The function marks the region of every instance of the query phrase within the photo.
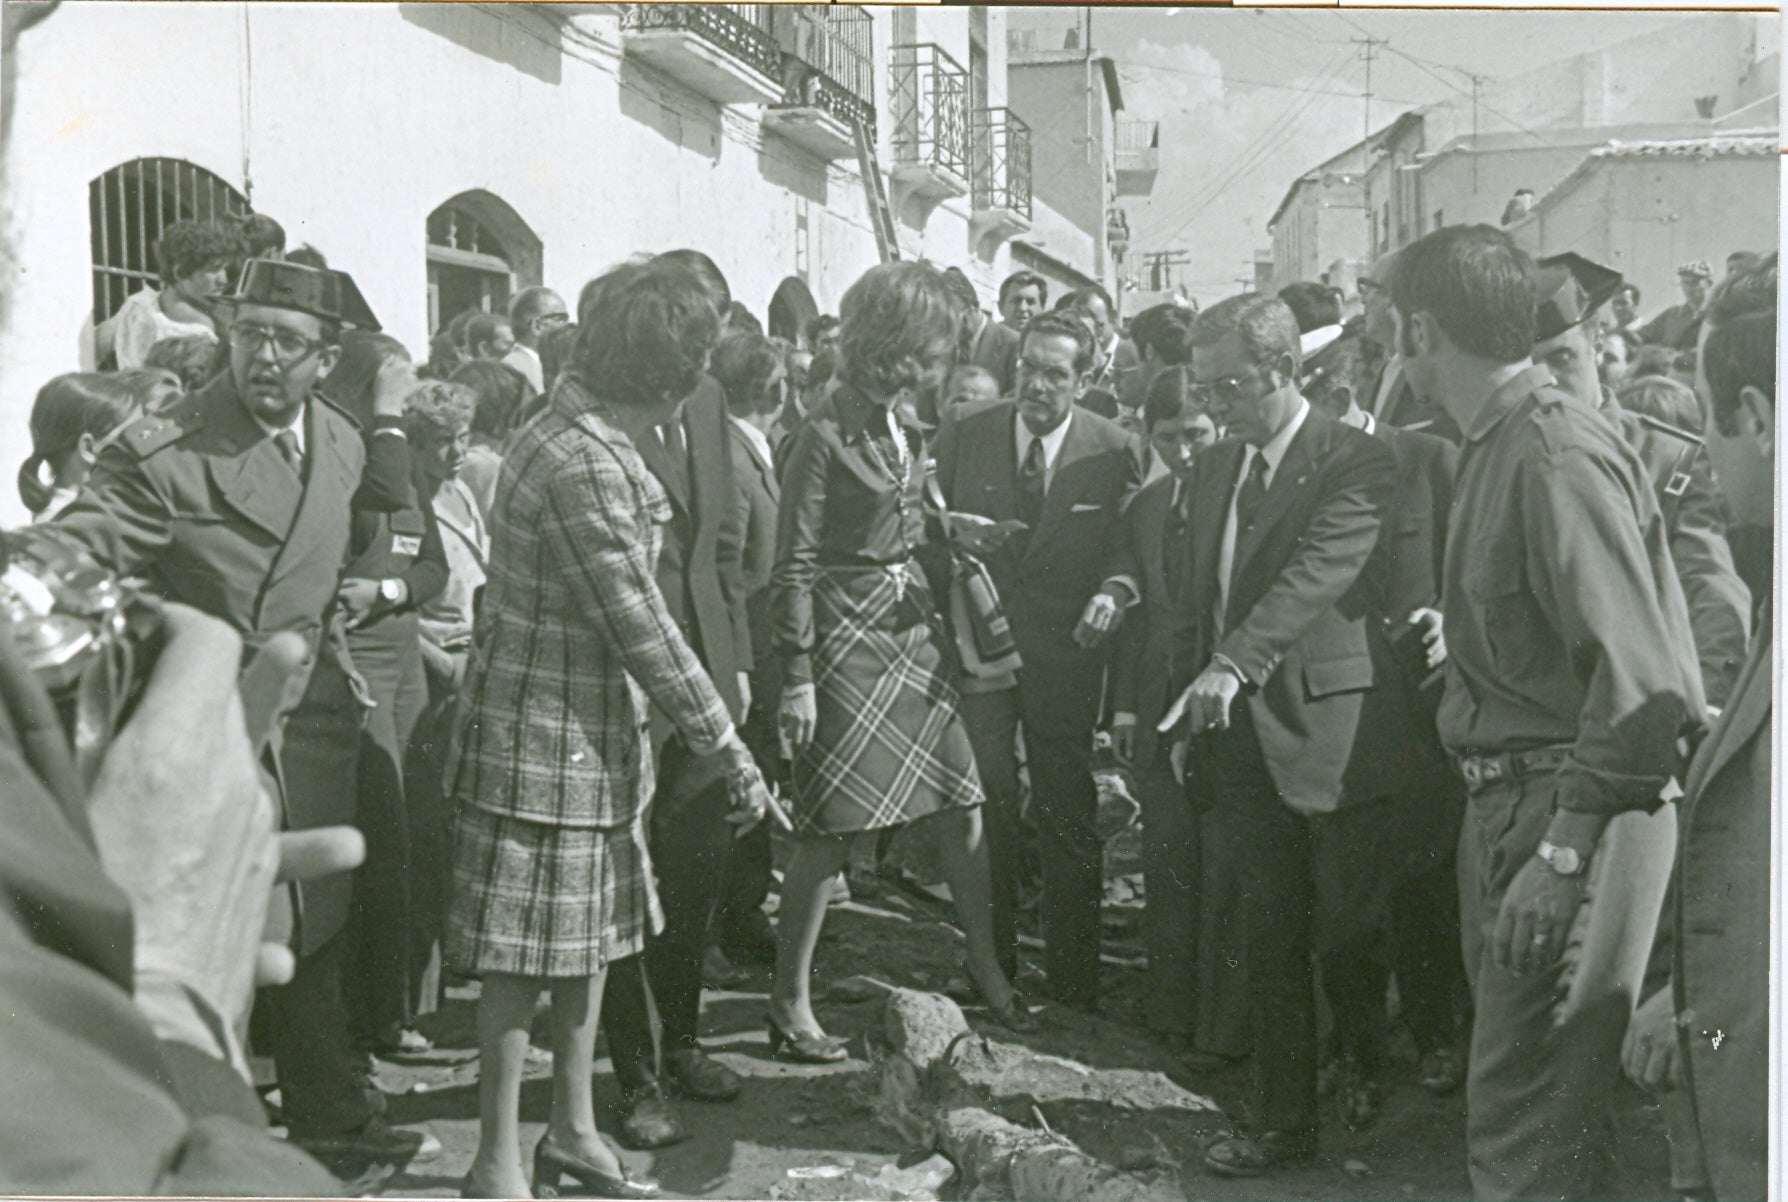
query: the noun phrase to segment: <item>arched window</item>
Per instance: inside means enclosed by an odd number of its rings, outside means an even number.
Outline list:
[[[89,183],[89,203],[95,325],[110,319],[130,295],[145,286],[160,286],[159,267],[154,251],[162,232],[177,220],[206,221],[248,212],[248,200],[221,178],[189,162],[168,158],[141,158],[114,167]]]
[[[487,191],[473,190],[455,196],[432,212],[427,221],[427,265],[428,327],[431,335],[464,310],[475,309],[503,313],[514,291],[541,283],[542,243],[527,224],[507,203]]]
[[[795,345],[799,344],[807,324],[818,315],[818,308],[807,285],[797,277],[788,277],[783,280],[774,293],[768,308],[768,334],[773,337],[780,337]]]

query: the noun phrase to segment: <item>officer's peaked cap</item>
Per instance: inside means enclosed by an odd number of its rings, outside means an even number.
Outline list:
[[[1536,338],[1540,341],[1550,339],[1590,319],[1600,307],[1618,292],[1623,279],[1620,273],[1573,252],[1566,252],[1537,260],[1537,286],[1538,301]]]
[[[377,332],[382,328],[350,276],[341,270],[312,267],[273,259],[253,259],[246,264],[236,292],[232,298],[235,302],[291,309],[362,331]]]

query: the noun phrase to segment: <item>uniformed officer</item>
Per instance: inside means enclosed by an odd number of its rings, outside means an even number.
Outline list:
[[[1572,252],[1538,260],[1537,338],[1533,358],[1550,368],[1560,389],[1609,418],[1643,462],[1658,497],[1676,573],[1686,598],[1705,697],[1711,707],[1725,706],[1745,657],[1750,629],[1751,597],[1736,571],[1727,538],[1725,513],[1701,437],[1652,417],[1623,410],[1599,378],[1593,320],[1603,303],[1619,291],[1622,275]]]
[[[298,630],[318,646],[347,551],[351,502],[357,498],[373,508],[398,509],[412,496],[407,455],[396,418],[373,439],[370,457],[353,419],[314,395],[313,388],[336,365],[342,327],[378,330],[378,323],[346,273],[256,259],[244,269],[225,334],[230,369],[165,413],[141,418],[101,454],[80,496],[50,524],[33,528],[27,537],[72,540],[117,574],[145,577],[155,591],[227,621],[254,647],[259,635]],[[417,1133],[387,1129],[377,1114],[376,1096],[363,1087],[340,1002],[340,932],[348,911],[352,881],[341,875],[307,885],[296,894],[298,967],[291,982],[262,996],[266,1033],[282,1087],[282,1103],[294,1137],[324,1153],[352,1152],[382,1161],[408,1159],[438,1142]],[[304,777],[320,754],[308,696],[297,717],[272,743],[286,826],[296,829],[354,821],[352,794],[329,800],[317,790],[285,788],[283,780]],[[338,665],[316,671],[314,651],[306,668],[312,691],[348,679]]]
[[[1405,369],[1414,388],[1444,404],[1464,434],[1442,580],[1448,659],[1438,730],[1470,789],[1459,860],[1463,935],[1476,1012],[1467,1082],[1469,1170],[1479,1198],[1606,1196],[1613,1144],[1609,1113],[1631,996],[1613,988],[1559,1022],[1567,934],[1583,900],[1583,873],[1611,819],[1626,812],[1656,810],[1666,785],[1683,767],[1678,740],[1705,716],[1684,599],[1669,558],[1661,513],[1643,467],[1610,424],[1567,398],[1545,367],[1533,365],[1536,267],[1503,231],[1480,225],[1441,228],[1401,252],[1391,289],[1405,335]]]

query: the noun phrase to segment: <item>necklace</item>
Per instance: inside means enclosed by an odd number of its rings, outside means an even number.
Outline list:
[[[876,466],[888,475],[894,484],[899,534],[904,554],[901,562],[890,567],[895,589],[897,602],[903,600],[907,582],[907,561],[912,556],[913,548],[906,540],[909,499],[907,486],[910,480],[912,458],[900,428],[893,416],[892,408],[879,406],[894,446],[900,470],[888,462],[868,429],[864,431],[864,444]]]

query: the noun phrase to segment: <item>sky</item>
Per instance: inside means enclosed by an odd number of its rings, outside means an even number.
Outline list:
[[[1470,94],[1469,72],[1496,80],[1666,26],[1682,15],[1654,12],[1389,12],[1382,10],[1140,8],[1094,7],[1091,45],[1118,62],[1127,117],[1161,121],[1161,171],[1151,196],[1120,199],[1130,219],[1132,254],[1179,246],[1192,254],[1179,279],[1201,303],[1234,293],[1251,270],[1253,250],[1270,246],[1266,223],[1292,181],[1309,168],[1360,140],[1365,127],[1364,57],[1356,38],[1385,39],[1372,63],[1371,125],[1378,130],[1404,109]],[[1012,26],[1073,21],[1059,9],[1045,16],[1010,14]]]

